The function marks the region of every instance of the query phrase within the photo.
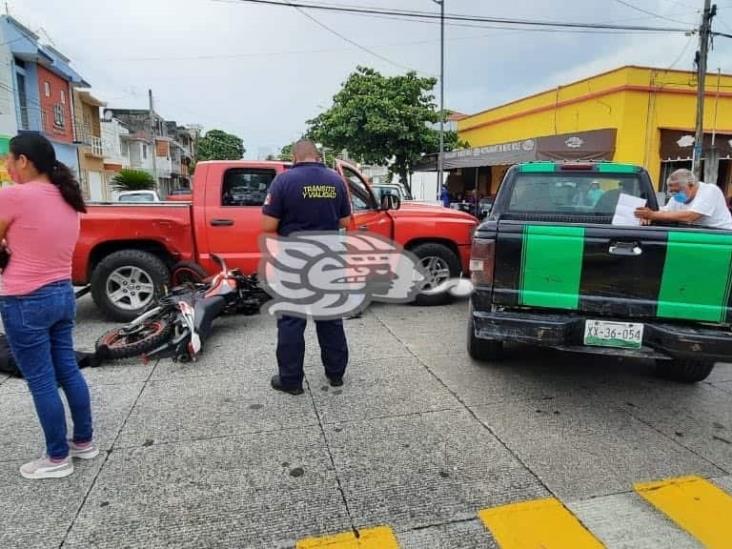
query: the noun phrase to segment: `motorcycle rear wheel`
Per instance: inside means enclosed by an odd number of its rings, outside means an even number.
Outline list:
[[[108,331],[99,338],[96,343],[97,355],[103,358],[113,360],[139,356],[158,347],[171,337],[172,327],[171,323],[163,318],[148,320],[131,333],[127,327],[116,328]]]

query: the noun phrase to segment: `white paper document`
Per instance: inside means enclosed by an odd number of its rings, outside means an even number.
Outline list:
[[[641,220],[636,217],[634,213],[637,208],[645,207],[647,202],[645,199],[639,198],[628,194],[620,193],[615,212],[612,221],[612,225],[641,226]]]

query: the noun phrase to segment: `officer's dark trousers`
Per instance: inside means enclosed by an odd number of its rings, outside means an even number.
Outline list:
[[[288,387],[298,387],[302,385],[304,374],[303,366],[305,349],[304,332],[306,325],[306,319],[288,316],[283,316],[278,319],[278,336],[277,357],[281,382]],[[321,352],[321,357],[327,378],[338,378],[344,375],[348,359],[348,349],[342,319],[335,320],[316,320],[316,329]]]

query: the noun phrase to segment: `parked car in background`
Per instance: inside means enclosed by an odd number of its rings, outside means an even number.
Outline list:
[[[156,191],[152,190],[140,190],[138,191],[126,191],[120,192],[117,196],[117,202],[130,203],[157,203],[162,202],[159,197]]]
[[[396,195],[402,203],[406,200],[411,200],[411,196],[408,195],[400,185],[392,184],[378,184],[371,187],[373,191],[378,204],[380,204],[383,196],[387,193],[390,193]]]
[[[261,258],[259,243],[262,221],[262,206],[269,186],[276,175],[290,168],[287,162],[229,161],[207,161],[198,163],[193,177],[191,201],[171,201],[152,203],[90,205],[87,213],[82,216],[80,237],[73,258],[73,280],[76,285],[89,285],[96,305],[114,320],[128,321],[137,317],[155,302],[169,284],[179,282],[178,273],[190,280],[218,272],[220,268],[211,257],[216,253],[232,268],[237,268],[246,274],[256,272]],[[353,212],[349,230],[364,231],[392,239],[415,254],[431,275],[426,290],[468,271],[471,237],[477,221],[474,217],[446,208],[407,201],[402,203],[396,198],[379,202],[366,179],[352,166],[339,161],[337,169],[347,183]],[[420,294],[416,301],[421,304],[438,304],[450,299],[448,294]]]

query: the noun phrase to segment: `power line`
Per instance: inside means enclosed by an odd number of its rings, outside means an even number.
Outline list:
[[[330,53],[337,53],[345,51],[354,51],[353,48],[324,48],[308,50],[290,50],[255,52],[206,54],[189,56],[162,56],[138,57],[92,58],[97,61],[120,62],[159,62],[210,60],[224,59],[257,58],[273,56]],[[522,28],[484,25],[474,25],[454,24],[453,26],[482,29],[487,29],[521,33],[526,32],[589,34],[605,34],[623,36],[645,34],[645,33],[627,31],[623,32],[582,29],[566,30],[539,28]],[[368,45],[367,48],[390,48],[431,44],[439,42],[439,39],[433,39]],[[493,37],[496,35],[492,34],[478,34],[470,36],[460,36],[445,39],[450,42],[474,40]],[[393,19],[385,16],[375,16],[367,15],[366,17],[382,19]],[[425,21],[424,23],[439,24],[439,22]]]
[[[671,22],[692,25],[690,23],[667,17],[658,13],[650,11],[640,7],[634,5],[624,0],[615,0],[615,2],[634,10],[651,16],[653,17]]]
[[[686,33],[693,29],[688,28],[620,25],[611,24],[519,19],[490,17],[460,14],[446,14],[445,19],[451,21],[492,23],[505,24],[519,26],[530,26],[560,28],[597,29],[654,32],[681,32]],[[290,2],[286,3],[273,0],[238,0],[239,3],[248,3],[284,7],[297,7],[315,10],[330,11],[357,14],[365,14],[388,15],[396,17],[427,20],[440,20],[440,15],[427,12],[396,10],[390,10],[374,8],[366,8],[297,2]]]
[[[413,68],[396,62],[360,44],[327,25],[308,13],[302,8],[289,3],[293,7],[304,16],[319,26],[348,43],[373,56],[396,67],[410,71],[421,72]]]
[[[673,69],[682,59],[686,53],[689,48],[695,37],[692,34],[684,47],[678,56],[674,61],[668,68],[668,70]]]
[[[404,17],[415,12],[407,10],[391,10],[398,13],[398,15],[381,15],[361,13],[352,14],[379,19],[404,21],[411,23],[441,24],[437,21],[417,19],[409,19]],[[458,27],[479,28],[486,28],[519,32],[535,30],[540,31],[539,29],[518,29],[514,27],[472,25],[446,22],[446,25]],[[654,18],[656,14],[630,18],[616,19],[600,22],[600,24],[609,24],[620,22],[636,21]],[[362,6],[342,4],[338,4],[320,3],[321,6],[336,8],[361,8]],[[239,4],[242,0],[209,0],[216,3],[231,4]],[[693,10],[696,14],[701,10],[677,2],[673,3],[687,8],[683,13]],[[592,32],[588,30],[579,30],[575,32]],[[680,12],[676,12],[668,15],[682,14]],[[556,30],[549,30],[548,32],[556,32]],[[610,30],[607,34],[614,34]],[[618,31],[617,34],[625,34]],[[648,31],[639,31],[643,33]]]
[[[574,34],[595,34],[625,36],[632,35],[644,35],[648,33],[647,31],[632,31],[596,29],[565,29],[537,27],[521,27],[505,25],[480,24],[474,23],[445,22],[446,26],[458,28],[470,28],[486,30],[486,29],[495,30],[506,32],[517,32],[521,33],[528,32]],[[391,20],[411,23],[440,25],[440,20],[405,19],[401,16],[378,15],[372,14],[352,14],[355,15],[382,20]],[[243,0],[230,0],[226,3],[239,3]]]

